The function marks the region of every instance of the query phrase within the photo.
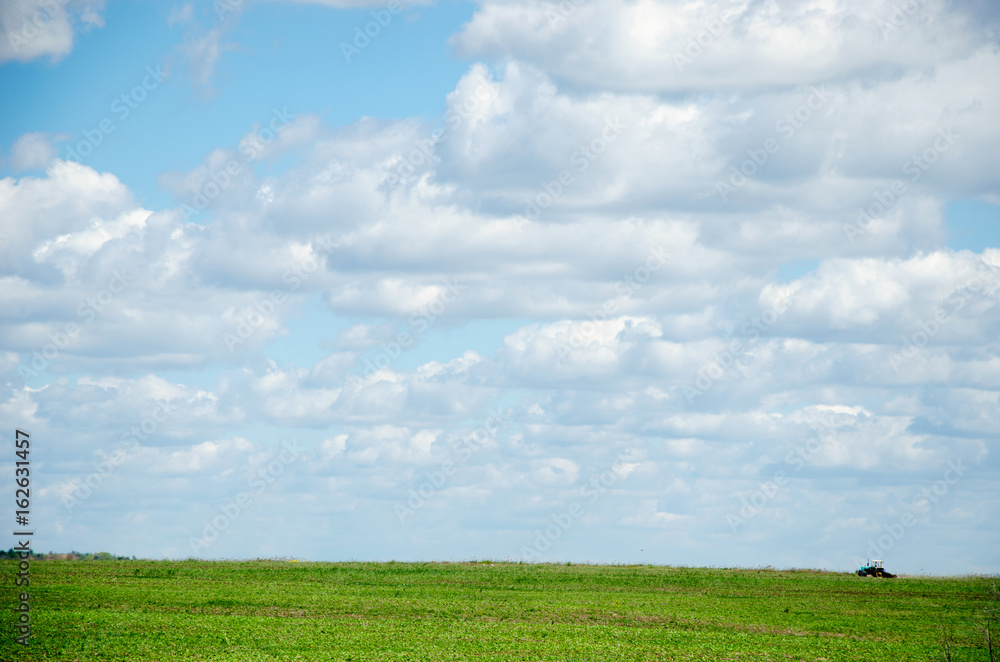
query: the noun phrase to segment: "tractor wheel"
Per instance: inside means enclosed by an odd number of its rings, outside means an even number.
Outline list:
[[[883,576],[883,572],[880,570],[876,570],[875,576],[879,578],[882,578]]]

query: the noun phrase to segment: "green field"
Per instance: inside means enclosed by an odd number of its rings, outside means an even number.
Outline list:
[[[893,580],[863,579],[851,574],[761,569],[703,569],[645,566],[534,565],[510,563],[338,563],[158,561],[36,561],[31,561],[32,637],[29,648],[14,644],[13,604],[3,606],[1,660],[705,660],[795,660],[860,661],[943,660],[942,633],[951,632],[955,660],[989,660],[982,633],[975,621],[990,603],[992,579],[905,577]],[[16,561],[1,561],[8,602],[12,600]]]

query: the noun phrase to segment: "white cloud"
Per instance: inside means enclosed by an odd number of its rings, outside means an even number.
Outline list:
[[[218,28],[213,28],[201,37],[191,37],[185,40],[181,50],[188,59],[192,81],[196,88],[210,90],[216,66],[221,55],[226,50],[233,50],[235,45],[222,43],[223,31]]]
[[[57,151],[52,143],[67,138],[63,134],[56,136],[42,132],[25,134],[19,137],[11,148],[10,162],[15,171],[20,171],[39,168],[44,169],[57,157]]]
[[[579,471],[577,464],[568,458],[547,458],[545,459],[532,460],[530,464],[532,480],[542,485],[571,485],[576,482]]]
[[[167,25],[171,26],[188,23],[194,19],[193,4],[189,2],[182,5],[178,5],[173,7],[167,17]]]
[[[387,555],[464,554],[470,529],[496,554],[517,554],[526,517],[546,521],[613,466],[623,476],[576,526],[594,558],[623,561],[646,544],[671,549],[673,563],[724,563],[731,539],[747,552],[744,563],[773,563],[773,549],[792,535],[839,538],[829,563],[842,563],[884,515],[959,457],[971,476],[942,512],[960,514],[972,542],[989,519],[999,369],[997,279],[979,277],[1000,261],[996,247],[976,253],[943,249],[948,200],[996,195],[1000,138],[995,117],[998,61],[964,7],[944,13],[934,1],[883,38],[875,18],[892,5],[837,2],[731,4],[741,17],[680,72],[672,59],[695,29],[727,5],[590,2],[550,26],[545,13],[561,6],[486,2],[456,41],[461,52],[497,56],[496,63],[471,65],[445,100],[444,135],[416,120],[363,120],[330,130],[315,115],[296,118],[250,161],[233,145],[220,145],[189,172],[163,174],[159,183],[178,199],[175,209],[145,209],[114,174],[52,160],[50,136],[22,135],[11,158],[25,167],[47,166],[45,176],[0,179],[0,364],[5,382],[0,413],[55,439],[50,509],[130,427],[141,426],[159,400],[177,404],[177,412],[149,432],[134,460],[117,468],[93,504],[140,492],[155,506],[126,513],[85,509],[59,526],[63,540],[91,540],[133,520],[185,541],[215,504],[173,498],[199,484],[220,501],[245,488],[248,473],[273,457],[279,433],[302,435],[315,461],[288,466],[218,550],[220,556],[248,541],[258,521],[297,511],[287,542],[318,553],[349,530]],[[791,479],[734,540],[725,517],[780,469]],[[227,24],[186,42],[196,81],[208,87],[224,46]],[[394,509],[448,462],[457,466],[418,513],[420,527],[398,527]],[[246,166],[196,219],[183,210],[211,176],[236,158]],[[780,146],[725,200],[715,188],[771,140]],[[856,219],[891,191],[895,179],[906,183],[864,229]],[[72,322],[83,330],[49,360],[42,353]],[[413,348],[385,359],[402,330],[417,338]],[[787,563],[814,564],[809,549],[782,551]],[[141,553],[189,552],[161,539]],[[19,370],[39,363],[41,379],[24,384]],[[783,267],[803,259],[809,268],[778,280]],[[808,444],[828,417],[835,421],[814,450]],[[487,430],[490,407],[504,410],[503,424]],[[123,289],[111,278],[124,267],[134,274]],[[907,173],[931,149],[934,162]],[[928,537],[943,524],[928,518]]]
[[[69,4],[64,0],[55,2],[44,0],[11,0],[0,5],[0,31],[5,36],[0,41],[0,63],[11,60],[26,62],[48,55],[53,62],[57,62],[69,54],[73,47],[74,36],[77,31],[85,31],[94,26],[103,28],[104,22],[101,13],[105,4],[104,0],[83,0]]]
[[[84,230],[95,219],[122,214],[133,209],[131,194],[113,174],[97,172],[79,164],[56,161],[49,166],[44,178],[26,177],[20,180],[9,178],[0,180],[0,207],[3,211],[0,229],[7,239],[0,245],[6,250],[3,259],[6,273],[33,274],[30,257],[40,243],[65,234]]]
[[[996,23],[996,13],[987,14],[988,21],[940,0],[927,0],[899,29],[887,30],[883,25],[898,8],[893,1],[866,2],[851,0],[801,2],[789,0],[755,3],[739,0],[726,2],[646,0],[625,5],[609,0],[558,3],[485,0],[470,22],[452,40],[462,56],[505,57],[529,62],[577,85],[608,90],[650,92],[744,90],[815,83],[847,78],[894,78],[900,70],[918,70],[967,55],[990,40],[988,26]]]
[[[657,528],[678,528],[682,526],[691,527],[693,516],[677,514],[657,510],[658,503],[656,499],[642,500],[638,513],[628,516],[622,520],[622,524],[627,526]]]
[[[805,323],[811,326],[810,332],[823,328],[833,332],[872,327],[882,329],[880,339],[884,342],[911,331],[917,331],[921,323],[939,325],[941,332],[933,342],[981,342],[989,339],[989,330],[1000,322],[996,293],[1000,286],[1000,250],[988,249],[981,255],[966,252],[938,251],[901,260],[865,259],[824,261],[815,272],[790,284],[798,299],[788,316],[792,324]],[[873,334],[866,333],[860,337],[874,339]]]

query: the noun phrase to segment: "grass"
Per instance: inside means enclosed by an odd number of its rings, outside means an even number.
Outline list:
[[[984,578],[936,578],[864,579],[840,572],[709,569],[639,566],[537,565],[510,563],[336,563],[160,561],[43,561],[31,561],[32,639],[27,649],[14,643],[13,598],[16,561],[0,561],[6,589],[0,622],[0,660],[346,660],[578,660],[764,660],[887,661],[942,659],[942,625],[953,633],[956,660],[987,660],[972,621],[988,600],[992,580]]]

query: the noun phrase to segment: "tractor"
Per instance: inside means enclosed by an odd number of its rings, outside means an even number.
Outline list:
[[[883,560],[871,560],[868,564],[857,571],[857,575],[861,577],[866,577],[868,576],[880,578],[895,578],[895,575],[883,569]]]

